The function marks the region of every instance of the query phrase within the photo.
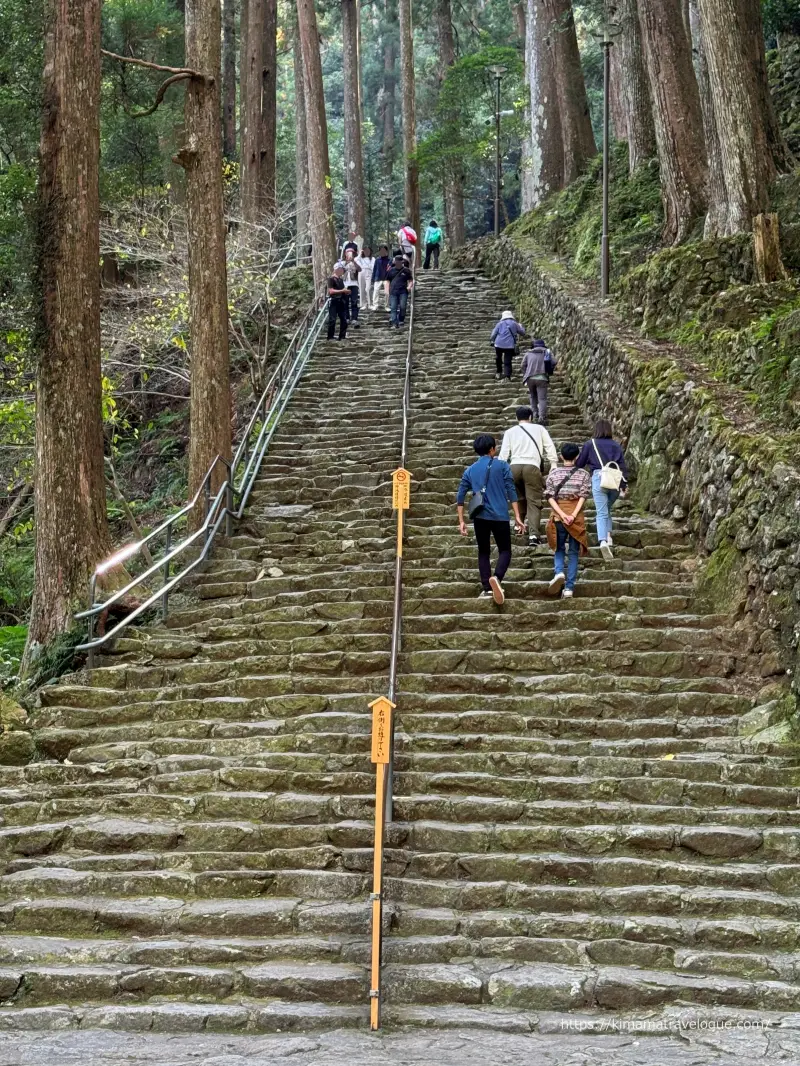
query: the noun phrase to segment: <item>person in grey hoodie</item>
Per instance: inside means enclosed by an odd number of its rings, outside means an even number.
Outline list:
[[[538,423],[547,426],[549,379],[557,364],[557,360],[541,338],[535,338],[531,349],[525,353],[522,363],[521,373],[523,381],[529,391],[531,406],[534,412],[538,412]]]
[[[499,322],[495,326],[491,335],[490,342],[495,346],[496,360],[496,380],[500,380],[504,377],[510,383],[512,376],[512,359],[516,350],[517,338],[525,336],[526,332],[523,326],[515,321],[512,311],[504,311]]]

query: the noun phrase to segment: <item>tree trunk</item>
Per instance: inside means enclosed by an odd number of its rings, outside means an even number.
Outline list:
[[[777,214],[758,214],[753,220],[754,254],[756,273],[759,283],[770,283],[787,279],[788,276],[781,258],[779,235],[779,220]]]
[[[222,91],[223,103],[223,155],[228,160],[234,159],[236,154],[236,40],[235,25],[235,0],[223,0],[223,87]]]
[[[562,134],[554,70],[554,53],[549,33],[551,22],[543,0],[527,0],[526,39],[526,60],[530,98],[531,130],[530,207],[536,207],[550,192],[563,188],[564,160]]]
[[[616,16],[622,30],[612,51],[617,53],[622,79],[621,85],[626,114],[627,136],[629,147],[629,169],[631,174],[642,164],[656,155],[656,143],[649,85],[645,66],[637,0],[618,0]]]
[[[544,8],[547,12],[548,32],[551,36],[554,62],[553,66],[561,125],[564,161],[564,184],[570,184],[585,168],[587,162],[597,154],[577,39],[574,18],[570,0],[544,0]]]
[[[668,243],[679,243],[687,238],[694,223],[706,211],[708,171],[698,88],[692,65],[690,47],[684,30],[680,0],[648,0],[639,7],[643,46],[651,94],[665,215],[664,240]]]
[[[383,127],[382,150],[384,175],[389,181],[393,175],[395,146],[395,128],[396,56],[395,34],[397,27],[396,11],[394,0],[386,0],[383,36],[384,60],[384,68],[382,110]]]
[[[276,90],[276,68],[277,0],[242,0],[241,27],[240,101],[241,119],[241,192],[242,214],[246,222],[259,223],[275,209]]]
[[[610,51],[610,113],[614,139],[621,142],[628,140],[627,108],[624,94],[623,73],[619,45],[619,38],[617,38]]]
[[[333,220],[333,210],[323,80],[314,0],[297,0],[298,21],[303,63],[308,151],[309,205],[309,226],[311,239],[315,289],[321,296],[335,259],[336,247]]]
[[[296,207],[296,262],[299,264],[308,251],[308,221],[309,201],[308,174],[308,153],[305,94],[301,48],[297,19],[296,7],[294,13],[294,39],[293,62],[295,100],[295,171],[296,183],[295,187]]]
[[[706,56],[709,82],[719,140],[722,173],[724,180],[724,204],[714,205],[716,213],[725,218],[723,233],[750,232],[754,216],[767,212],[769,205],[769,185],[777,175],[771,135],[774,118],[767,79],[760,0],[699,0],[701,34]]]
[[[73,608],[79,602],[86,604],[90,575],[112,546],[107,525],[101,404],[99,227],[100,31],[100,0],[51,0],[47,13],[38,199],[37,342],[35,511],[36,535],[34,596],[25,660],[27,664],[33,651],[70,628]]]
[[[358,0],[341,0],[343,59],[345,154],[345,170],[348,200],[347,231],[353,231],[363,239],[366,235],[366,213],[361,130],[361,116],[358,41]]]
[[[216,456],[231,460],[231,402],[229,372],[228,313],[220,115],[220,0],[187,0],[186,23],[186,65],[207,76],[187,82],[185,109],[186,144],[177,157],[186,170],[188,261],[191,354],[189,494],[195,494]],[[224,471],[218,467],[211,486],[214,491],[225,480]]]
[[[520,169],[521,212],[525,213],[533,208],[532,146],[530,130],[531,122],[529,79],[529,64],[527,40],[526,17],[526,4],[523,0],[512,5],[516,35],[522,43],[524,59],[523,64],[523,77],[526,88],[524,92],[524,117],[526,133],[523,138]]]
[[[447,167],[447,172],[444,185],[445,221],[446,236],[451,248],[460,248],[465,242],[464,198],[462,169],[458,160],[449,160]],[[440,83],[445,79],[448,70],[456,61],[455,43],[452,20],[451,0],[438,0],[436,8],[440,66]]]
[[[727,210],[725,184],[722,166],[721,149],[710,83],[699,9],[697,0],[690,0],[690,22],[692,30],[692,45],[693,63],[698,85],[703,121],[703,128],[709,168],[708,191],[708,210],[705,221],[704,236],[710,238],[725,234],[727,223]]]
[[[403,147],[405,167],[404,190],[404,210],[405,218],[419,234],[421,228],[419,179],[416,155],[416,106],[412,14],[412,0],[399,0],[400,48],[403,131]]]

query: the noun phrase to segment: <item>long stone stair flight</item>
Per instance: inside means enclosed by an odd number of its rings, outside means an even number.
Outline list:
[[[800,1000],[799,769],[779,753],[752,754],[736,732],[759,686],[726,618],[700,609],[693,588],[693,548],[674,524],[620,505],[615,522],[615,561],[605,564],[593,548],[571,602],[546,597],[552,559],[517,542],[503,609],[478,599],[474,544],[457,533],[453,495],[476,433],[506,428],[521,397],[515,386],[494,383],[489,331],[502,306],[493,285],[472,273],[424,276],[417,294],[410,451],[414,488],[407,530],[394,809],[386,854],[384,1021],[531,1029],[549,1019],[669,1010],[793,1011]],[[346,344],[321,342],[276,434],[245,520],[197,581],[197,600],[160,625],[129,631],[96,671],[43,689],[34,719],[41,761],[0,772],[0,1028],[101,1027],[149,1030],[280,1030],[367,1024],[374,792],[368,702],[386,691],[395,568],[390,476],[399,459],[405,335],[390,331],[381,312]],[[585,438],[583,413],[557,377],[550,409],[555,440]]]

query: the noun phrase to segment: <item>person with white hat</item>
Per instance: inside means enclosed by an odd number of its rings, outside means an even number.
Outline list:
[[[510,382],[512,377],[512,360],[516,350],[517,338],[526,336],[526,332],[523,326],[515,320],[513,311],[507,310],[502,313],[500,321],[495,326],[491,335],[490,342],[495,346],[496,362],[496,380],[505,379]]]

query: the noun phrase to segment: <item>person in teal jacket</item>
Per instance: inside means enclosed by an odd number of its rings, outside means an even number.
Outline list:
[[[428,270],[431,264],[431,258],[433,258],[433,268],[439,270],[439,259],[443,237],[443,232],[435,220],[432,220],[426,230],[424,241],[425,241],[425,257],[423,269]]]

